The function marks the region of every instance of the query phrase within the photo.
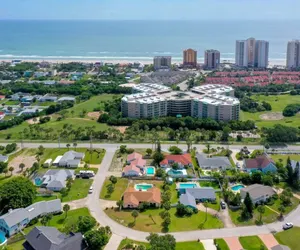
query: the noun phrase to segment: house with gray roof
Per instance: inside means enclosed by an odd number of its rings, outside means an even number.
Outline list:
[[[196,153],[196,158],[200,167],[203,169],[218,170],[225,170],[232,167],[228,157],[222,156],[218,156],[210,158],[209,158],[204,154],[200,153]]]
[[[64,188],[66,187],[66,180],[69,178],[74,178],[74,170],[63,169],[57,170],[59,169],[49,169],[44,175],[41,180],[42,182],[43,183],[39,186],[42,188],[47,188],[48,190],[55,191],[59,191]]]
[[[62,97],[58,99],[58,102],[69,101],[75,102],[76,100],[76,98],[74,97]]]
[[[43,201],[35,203],[25,208],[20,208],[12,210],[5,214],[0,217],[0,229],[3,233],[9,237],[17,233],[21,230],[27,226],[30,221],[46,214],[53,214],[61,212],[61,202],[59,198],[55,200],[47,201]]]
[[[37,226],[30,231],[26,237],[26,241],[22,244],[25,250],[83,250],[87,248],[83,235],[80,233],[73,233],[65,234],[60,232],[60,231],[53,227]]]
[[[243,200],[245,198],[247,193],[249,193],[251,199],[254,205],[255,204],[265,202],[270,198],[276,194],[276,192],[272,187],[259,184],[254,184],[241,189],[240,188],[240,193]]]
[[[216,200],[216,196],[215,191],[212,187],[197,187],[193,188],[186,188],[184,193],[180,195],[180,203],[181,203],[186,206],[194,208],[197,208],[196,203],[206,201],[214,201]]]
[[[82,159],[84,158],[85,154],[80,152],[72,151],[73,150],[66,152],[61,158],[58,163],[58,167],[76,168],[78,167]]]

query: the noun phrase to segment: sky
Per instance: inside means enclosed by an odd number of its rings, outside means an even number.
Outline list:
[[[298,19],[300,6],[300,0],[202,0],[0,0],[0,19],[64,19],[86,19],[115,20],[216,20],[260,20],[264,19],[273,20]]]

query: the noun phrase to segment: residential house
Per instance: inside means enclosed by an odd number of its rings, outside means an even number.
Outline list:
[[[81,233],[72,233],[66,234],[62,233],[55,228],[54,227],[36,226],[25,236],[26,240],[23,244],[24,250],[81,250],[88,249],[83,236]]]
[[[152,206],[159,207],[161,204],[161,192],[159,188],[155,187],[150,188],[146,191],[138,191],[132,187],[130,187],[124,192],[123,199],[123,207],[126,208],[136,208],[138,207],[140,203],[145,202],[149,203]]]
[[[75,168],[79,167],[79,165],[81,161],[85,156],[85,154],[80,152],[72,151],[73,150],[66,152],[61,158],[58,163],[59,168],[60,167]]]
[[[18,92],[20,93],[16,93],[10,96],[10,100],[15,101],[19,101],[22,96],[27,95],[22,93]]]
[[[20,112],[17,116],[26,115],[30,115],[38,112],[42,110],[41,109],[35,108],[31,107],[33,108],[30,107],[28,108],[27,108]]]
[[[36,71],[38,72],[34,72],[33,76],[36,78],[45,77],[46,77],[50,74],[47,72]]]
[[[214,201],[216,200],[216,196],[215,191],[212,187],[197,187],[193,188],[186,188],[184,192],[181,194],[179,199],[181,204],[193,208],[197,208],[196,204],[199,202],[208,201]]]
[[[0,162],[4,162],[4,163],[8,162],[8,156],[0,154]]]
[[[179,168],[181,169],[185,167],[191,167],[192,165],[191,155],[187,153],[186,154],[178,155],[166,155],[164,160],[160,162],[160,166],[164,168],[171,168],[173,164],[177,163]]]
[[[251,159],[244,159],[243,166],[245,171],[249,172],[262,171],[263,173],[272,172],[277,172],[277,169],[275,164],[273,160],[265,153],[264,154],[256,157],[257,158]]]
[[[126,177],[133,176],[139,176],[144,174],[144,169],[146,165],[146,160],[144,160],[142,155],[138,153],[134,152],[133,153],[128,155],[126,163],[127,163],[127,166],[124,167],[122,174],[124,176],[128,176]]]
[[[27,103],[32,103],[34,98],[34,97],[30,95],[26,95],[20,98],[21,103],[22,102]]]
[[[44,80],[43,83],[45,85],[52,85],[56,84],[56,81],[54,80]]]
[[[61,203],[60,199],[57,199],[49,201],[43,201],[35,203],[25,208],[20,208],[12,210],[5,214],[0,217],[0,229],[5,235],[9,237],[17,233],[21,230],[27,226],[30,221],[46,214],[55,214],[61,212]]]
[[[254,204],[258,203],[265,202],[274,195],[276,194],[276,192],[273,188],[269,186],[265,186],[260,184],[254,184],[247,187],[240,189],[240,193],[243,200],[245,198],[247,193],[249,193],[251,199]]]
[[[282,245],[278,245],[271,247],[271,250],[291,250],[288,246]]]
[[[58,98],[57,96],[49,95],[51,94],[47,94],[43,96],[39,99],[39,102],[56,102]]]
[[[200,167],[203,169],[218,170],[225,170],[232,167],[228,157],[218,156],[210,158],[209,158],[204,154],[200,153],[196,153],[196,158]]]
[[[3,118],[4,120],[4,118],[6,114],[4,112],[0,111],[0,122]]]
[[[65,80],[61,80],[57,83],[65,85],[73,84],[76,82],[74,81]]]
[[[5,99],[5,95],[0,95],[0,100],[4,100]]]
[[[41,183],[40,187],[45,188],[52,191],[59,191],[64,188],[66,187],[66,182],[68,178],[74,178],[74,170],[62,169],[61,170],[55,169],[51,169],[47,171],[41,179],[42,185]]]
[[[76,98],[74,97],[62,97],[57,100],[58,102],[69,101],[75,102],[76,100]]]

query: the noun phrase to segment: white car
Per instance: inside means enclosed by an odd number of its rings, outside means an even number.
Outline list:
[[[93,191],[93,189],[92,185],[89,189],[89,193],[90,195]]]
[[[293,223],[286,223],[283,225],[283,229],[286,230],[292,228],[293,228]]]

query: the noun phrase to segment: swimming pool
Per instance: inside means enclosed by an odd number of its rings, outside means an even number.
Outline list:
[[[0,246],[1,246],[5,244],[6,244],[7,240],[4,233],[0,231]]]
[[[41,185],[43,182],[41,178],[35,178],[35,180],[34,181],[36,186],[41,186]]]
[[[231,187],[231,190],[237,192],[241,189],[245,187],[244,185],[240,184],[236,185],[235,185]]]
[[[179,186],[180,189],[191,188],[196,188],[197,186],[197,184],[195,183],[180,183]]]
[[[143,184],[136,184],[135,187],[136,190],[145,191],[146,191],[154,186],[152,185],[154,184],[141,183]]]
[[[178,177],[186,177],[187,175],[187,173],[185,169],[181,170],[167,169],[166,171],[169,176]]]
[[[146,175],[154,175],[155,173],[155,168],[153,167],[147,167],[146,170]]]

